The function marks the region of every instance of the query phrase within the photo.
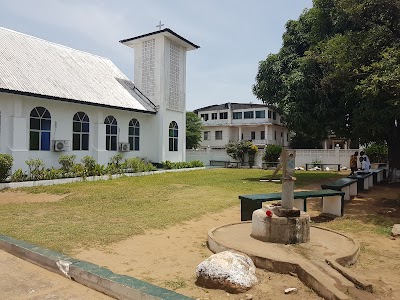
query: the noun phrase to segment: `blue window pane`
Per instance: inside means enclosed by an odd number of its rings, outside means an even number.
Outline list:
[[[136,127],[138,128],[135,128],[134,133],[134,135],[139,136],[140,134],[140,128]]]
[[[111,134],[117,134],[117,126],[111,126]]]
[[[41,150],[50,150],[50,132],[41,132]]]
[[[106,125],[106,134],[110,134],[110,125]]]
[[[82,120],[82,121],[87,122],[89,122],[89,116],[88,118],[87,114],[85,114]]]
[[[134,128],[133,127],[129,127],[129,133],[128,134],[132,136],[134,133]]]
[[[39,132],[35,132],[31,131],[30,134],[30,145],[29,149],[32,150],[39,150]]]
[[[178,137],[178,130],[174,130],[174,137]]]
[[[130,150],[134,150],[134,145],[133,141],[134,143],[134,138],[133,137],[129,137],[128,140],[128,141],[130,144]]]
[[[82,123],[82,132],[89,132],[89,123]]]
[[[173,151],[173,138],[169,138],[169,151]]]
[[[51,126],[51,120],[46,119],[42,119],[41,122],[41,130],[50,130]]]
[[[35,118],[30,118],[30,129],[39,130],[40,130],[40,120]]]

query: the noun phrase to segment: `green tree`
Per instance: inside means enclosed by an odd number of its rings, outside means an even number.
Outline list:
[[[252,142],[248,141],[241,141],[237,142],[229,142],[225,147],[227,154],[234,159],[240,161],[242,164],[245,160],[245,155],[249,153],[249,150],[251,154],[252,153],[256,150],[255,149],[251,147],[253,146]],[[257,149],[256,153],[258,151],[258,147]],[[254,155],[255,157],[255,152]]]
[[[303,12],[297,21],[287,21],[286,30],[283,36],[283,46],[277,54],[270,54],[265,60],[260,62],[253,93],[266,104],[276,105],[285,117],[286,125],[293,131],[299,134],[312,136],[316,139],[325,138],[329,132],[333,132],[338,136],[358,141],[362,144],[373,142],[386,142],[388,146],[388,158],[393,180],[399,179],[400,169],[400,2],[396,0],[314,0],[312,8]]]
[[[186,149],[195,149],[200,145],[202,125],[200,117],[195,113],[193,112],[186,112]]]

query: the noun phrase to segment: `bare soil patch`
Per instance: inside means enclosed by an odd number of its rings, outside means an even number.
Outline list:
[[[7,191],[0,192],[0,205],[4,204],[13,203],[21,203],[54,202],[59,201],[64,198],[68,196],[68,194],[60,195],[55,195],[43,193],[37,194],[30,194],[25,192],[17,191],[11,191],[7,190]]]
[[[207,247],[207,231],[214,227],[229,223],[240,222],[240,207],[239,203],[233,207],[216,214],[209,214],[194,220],[161,230],[151,230],[142,235],[134,236],[122,242],[113,244],[101,249],[78,249],[76,257],[108,268],[116,273],[125,274],[178,292],[199,299],[232,299],[237,300],[246,298],[246,294],[232,295],[220,290],[207,290],[195,285],[195,269],[198,264],[212,254]],[[320,200],[308,201],[309,213],[315,223],[321,226],[331,227],[336,224],[351,223],[350,227],[340,230],[361,243],[361,254],[357,263],[350,267],[355,273],[364,275],[374,286],[374,299],[400,299],[400,239],[394,240],[388,235],[371,231],[365,231],[363,227],[373,226],[377,221],[370,216],[381,216],[396,223],[400,223],[400,185],[395,184],[389,185],[381,184],[362,194],[345,204],[345,218],[335,218],[320,215]],[[260,283],[246,293],[252,295],[254,299],[321,299],[311,290],[305,286],[294,276],[273,273],[258,269],[257,274]],[[65,196],[5,192],[0,194],[0,204],[20,201],[25,202],[58,201]],[[298,289],[297,294],[284,295],[284,288],[294,287]],[[321,182],[303,187],[301,189],[319,189]],[[162,219],[162,212],[153,212],[158,213]]]

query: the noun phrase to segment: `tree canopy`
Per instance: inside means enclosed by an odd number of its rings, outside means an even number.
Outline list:
[[[277,54],[270,54],[265,60],[260,62],[253,91],[257,98],[268,104],[276,105],[285,117],[286,125],[296,133],[311,136],[316,139],[324,138],[333,131],[337,136],[358,141],[362,144],[372,142],[387,142],[389,150],[389,162],[391,168],[400,169],[400,7],[400,2],[396,0],[314,0],[312,8],[304,11],[296,21],[288,20],[283,38],[283,45]]]
[[[200,145],[201,137],[202,123],[200,118],[196,113],[192,112],[186,112],[186,149],[195,149]]]

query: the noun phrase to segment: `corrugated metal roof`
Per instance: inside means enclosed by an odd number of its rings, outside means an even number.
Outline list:
[[[154,113],[155,109],[154,105],[135,88],[133,83],[109,59],[98,56],[53,43],[34,37],[0,27],[0,90],[2,91],[57,99],[116,108]]]

